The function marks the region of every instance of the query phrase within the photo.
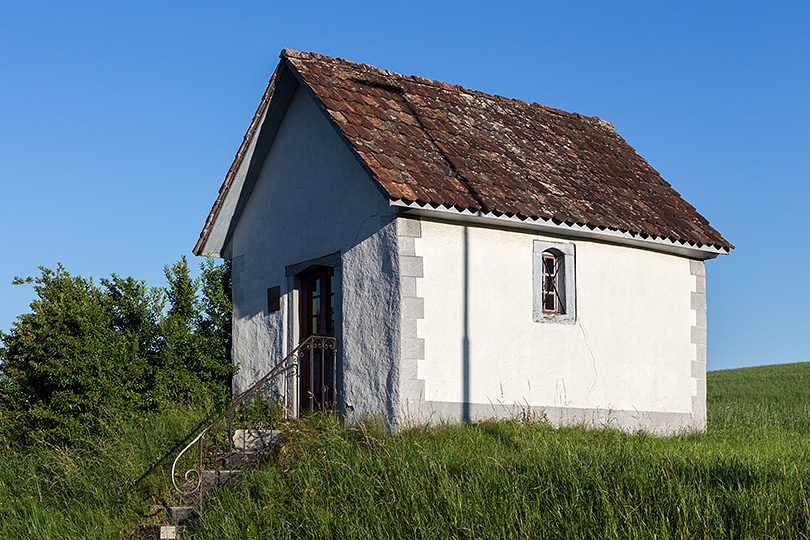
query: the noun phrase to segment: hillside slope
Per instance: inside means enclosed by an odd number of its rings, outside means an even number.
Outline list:
[[[767,432],[775,436],[780,432],[810,433],[810,363],[793,363],[708,372],[707,378],[707,401],[710,433],[715,433],[719,430],[741,430],[747,434]]]

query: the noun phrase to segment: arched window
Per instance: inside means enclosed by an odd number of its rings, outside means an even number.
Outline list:
[[[564,324],[573,324],[576,319],[576,307],[574,253],[574,244],[549,242],[537,240],[534,243],[534,308],[533,319],[538,322],[554,322]]]
[[[565,290],[564,285],[565,263],[563,254],[557,250],[552,248],[542,252],[542,262],[541,266],[542,278],[542,289],[541,293],[542,309],[544,313],[550,313],[565,314]]]

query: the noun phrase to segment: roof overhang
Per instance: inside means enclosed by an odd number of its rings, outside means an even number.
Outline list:
[[[230,258],[229,247],[229,242],[232,231],[231,225],[238,211],[239,203],[249,168],[250,160],[255,150],[256,138],[252,136],[247,137],[235,163],[228,175],[228,181],[224,183],[219,196],[198,242],[193,251],[194,254],[220,258]],[[263,120],[265,110],[258,116]]]
[[[220,189],[218,197],[208,217],[199,239],[193,250],[193,254],[217,257],[230,258],[230,241],[237,221],[248,200],[289,105],[300,83],[293,70],[288,67],[286,62],[282,61],[278,65],[270,81],[241,145]]]
[[[729,254],[729,249],[722,247],[692,244],[666,238],[646,236],[636,233],[580,224],[572,224],[541,218],[522,218],[515,216],[499,215],[477,211],[461,210],[452,207],[425,205],[413,202],[400,200],[390,200],[389,204],[400,209],[400,213],[440,220],[531,231],[559,237],[598,241],[657,251],[699,260],[705,260]]]

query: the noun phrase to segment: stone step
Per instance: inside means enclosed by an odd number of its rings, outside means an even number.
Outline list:
[[[232,443],[237,450],[217,453],[215,457],[217,465],[224,469],[202,471],[201,493],[190,494],[186,501],[201,504],[209,497],[214,496],[218,489],[231,485],[245,472],[235,467],[247,467],[255,464],[281,445],[284,433],[280,430],[258,429],[235,429],[232,435]],[[178,538],[178,533],[184,530],[187,523],[196,516],[199,510],[193,505],[164,507],[162,523],[141,524],[136,531],[137,537],[143,540],[168,540]]]
[[[262,460],[266,456],[266,452],[254,452],[238,450],[234,451],[220,452],[216,454],[216,460],[217,466],[227,469],[231,469],[239,467],[247,467],[255,464]]]
[[[142,540],[156,540],[173,539],[177,538],[179,532],[183,531],[185,527],[197,514],[197,508],[194,506],[168,506],[163,508],[153,516],[157,518],[158,523],[140,524],[136,530],[136,534],[135,538]]]
[[[171,506],[166,508],[167,517],[167,521],[176,525],[184,525],[196,516],[198,510],[193,506]]]
[[[263,452],[277,448],[281,444],[283,437],[283,430],[259,429],[234,429],[232,436],[232,440],[235,447],[240,450],[252,452]]]
[[[178,533],[184,530],[184,526],[161,524],[141,524],[137,530],[139,540],[173,540],[178,538]]]
[[[202,490],[208,490],[222,488],[233,484],[243,472],[242,470],[222,469],[224,470],[202,470]]]

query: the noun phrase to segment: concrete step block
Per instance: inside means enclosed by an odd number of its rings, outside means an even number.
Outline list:
[[[259,429],[237,429],[233,431],[232,440],[235,447],[240,450],[254,452],[261,452],[271,450],[277,447],[281,444],[283,437],[283,430]]]
[[[195,517],[197,513],[196,506],[173,506],[167,507],[167,521],[176,525],[183,525]]]
[[[255,452],[236,450],[238,451],[219,452],[216,456],[216,465],[225,469],[230,469],[240,467],[248,467],[257,463],[263,459],[267,454],[264,452]]]
[[[202,489],[205,490],[215,489],[225,487],[234,483],[244,471],[238,470],[224,469],[226,470],[202,470]]]
[[[173,540],[178,538],[178,533],[184,530],[186,527],[181,526],[162,524],[141,524],[136,532],[137,538],[141,540]]]

